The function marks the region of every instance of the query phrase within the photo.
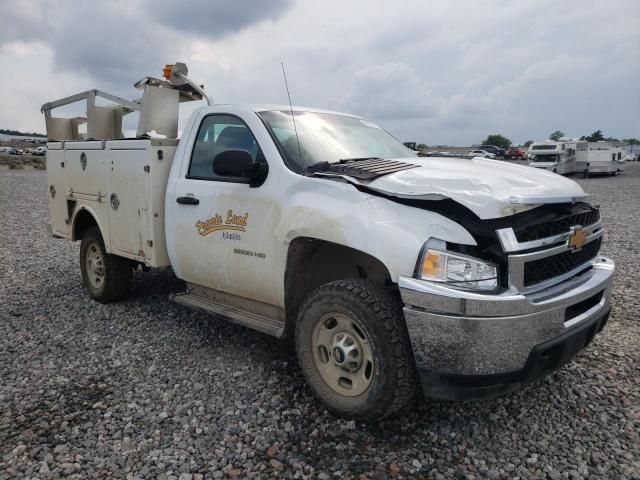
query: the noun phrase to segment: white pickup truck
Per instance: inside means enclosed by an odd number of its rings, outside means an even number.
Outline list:
[[[421,387],[427,397],[462,400],[500,394],[541,378],[571,360],[606,325],[615,264],[599,254],[603,233],[598,209],[585,202],[587,196],[576,183],[553,173],[482,158],[419,157],[375,123],[353,115],[291,106],[250,106],[215,104],[186,75],[186,67],[178,63],[165,69],[166,80],[147,78],[135,85],[145,90],[141,102],[131,102],[94,90],[43,105],[50,138],[47,156],[51,235],[80,242],[80,267],[88,294],[100,303],[121,299],[130,293],[133,269],[170,266],[188,288],[171,296],[176,303],[204,310],[273,336],[293,338],[302,372],[315,395],[334,413],[352,418],[373,419],[388,415],[409,404]],[[52,109],[79,99],[87,99],[88,125],[84,140],[76,128],[83,120],[53,118]],[[209,105],[194,110],[179,139],[152,137],[177,135],[177,102],[207,98]],[[134,110],[140,113],[139,139],[122,139],[121,116]],[[117,104],[97,108],[95,96],[104,96]]]

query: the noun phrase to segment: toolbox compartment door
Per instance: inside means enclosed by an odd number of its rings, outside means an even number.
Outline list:
[[[107,185],[105,173],[105,162],[104,141],[93,141],[65,142],[64,149],[64,160],[66,173],[65,175],[69,182],[69,198],[80,196],[86,200],[92,200],[100,202],[106,194]]]
[[[46,165],[47,169],[48,191],[50,221],[51,225],[51,231],[54,235],[68,238],[70,234],[70,220],[68,215],[67,202],[67,192],[68,188],[64,160],[64,151],[62,142],[50,142],[47,144]]]
[[[118,144],[123,146],[123,142],[107,142],[108,162],[107,168],[108,186],[108,194],[106,201],[109,205],[109,234],[112,253],[130,257],[134,256],[143,259],[147,256],[146,251],[149,247],[149,227],[148,184],[145,166],[148,162],[149,150],[149,142],[141,141],[138,146],[134,145],[125,149],[110,149],[108,144]]]

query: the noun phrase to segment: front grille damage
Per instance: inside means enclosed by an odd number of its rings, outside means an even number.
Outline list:
[[[519,227],[515,226],[514,231],[519,242],[525,242],[537,240],[569,232],[570,228],[576,226],[586,227],[597,223],[600,219],[600,213],[598,208],[582,203],[573,208],[566,211],[555,212],[555,214],[549,218],[540,218],[539,221],[533,224],[525,224]]]
[[[576,226],[578,220],[583,220],[583,228],[599,221],[599,208],[584,202],[544,205],[510,216],[492,219],[481,219],[468,208],[450,199],[437,200],[411,199],[395,197],[357,185],[358,189],[379,197],[385,198],[393,202],[438,213],[462,225],[473,237],[478,245],[472,246],[447,242],[447,249],[456,252],[490,261],[498,265],[499,285],[503,288],[510,288],[510,277],[509,254],[502,249],[496,230],[512,227],[519,241],[523,242],[525,238],[548,236],[551,230],[551,236],[565,232],[569,233],[571,227]],[[581,255],[573,259],[568,270],[560,268],[538,272],[544,267],[536,265],[530,271],[527,285],[532,285],[536,282],[546,280],[570,271],[582,263],[586,263],[597,255],[601,241],[597,241],[591,256],[588,248],[584,259],[585,253],[567,251],[567,255]],[[555,262],[554,257],[542,259],[541,262]],[[544,227],[550,223],[553,227]],[[566,227],[567,222],[572,225]]]
[[[524,285],[529,286],[563,275],[573,270],[595,258],[598,255],[601,245],[602,238],[599,238],[587,244],[580,250],[576,252],[570,251],[563,252],[552,256],[532,261],[526,263],[524,269]]]

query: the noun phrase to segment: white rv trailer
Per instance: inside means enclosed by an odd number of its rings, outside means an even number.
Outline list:
[[[589,142],[584,140],[576,141],[576,172],[587,173],[587,167],[589,146]]]
[[[592,142],[580,141],[577,145],[577,172],[617,175],[625,170],[625,163],[626,161],[624,149],[604,141]]]
[[[529,149],[529,166],[544,169],[563,175],[567,175],[576,172],[576,142],[572,140],[565,140],[561,139],[560,141],[552,141],[536,142],[531,145]]]

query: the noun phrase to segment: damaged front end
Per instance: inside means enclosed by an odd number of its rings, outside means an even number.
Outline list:
[[[407,327],[424,392],[427,396],[444,399],[470,399],[502,394],[539,379],[565,364],[590,343],[607,322],[615,267],[611,260],[599,255],[603,234],[599,209],[585,202],[587,195],[574,181],[546,172],[484,159],[443,158],[389,160],[367,159],[362,170],[378,170],[358,172],[357,162],[333,165],[318,169],[314,176],[340,178],[364,193],[404,205],[437,213],[463,227],[473,238],[475,245],[436,238],[427,238],[412,275],[400,276],[398,281]]]
[[[509,217],[487,220],[478,219],[462,208],[451,204],[448,212],[472,234],[478,245],[472,247],[447,243],[446,249],[493,261],[498,267],[499,288],[486,292],[460,285],[426,281],[418,276],[399,278],[399,286],[404,305],[405,317],[425,395],[445,399],[462,399],[479,398],[504,393],[541,378],[565,364],[590,343],[607,322],[615,267],[613,261],[599,254],[603,233],[598,208],[581,202],[543,205]],[[429,202],[430,209],[439,204],[439,211],[447,210],[445,202]]]

